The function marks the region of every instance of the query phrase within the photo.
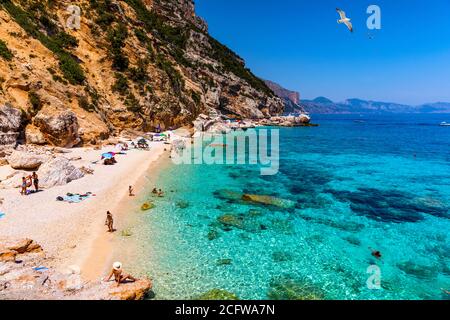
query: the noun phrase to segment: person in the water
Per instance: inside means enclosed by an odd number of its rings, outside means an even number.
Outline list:
[[[158,194],[158,191],[156,187],[152,190],[152,194]]]
[[[369,248],[372,252],[372,256],[378,259],[381,259],[382,257],[382,255],[380,251],[376,250],[373,249],[369,247]]]

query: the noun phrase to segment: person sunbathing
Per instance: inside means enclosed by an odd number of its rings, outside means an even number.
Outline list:
[[[107,283],[114,275],[114,279],[117,284],[117,288],[121,283],[130,282],[134,282],[138,280],[129,274],[125,273],[122,268],[122,263],[118,262],[113,263],[113,268],[109,275],[105,280]]]

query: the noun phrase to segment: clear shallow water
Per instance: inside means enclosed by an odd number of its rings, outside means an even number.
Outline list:
[[[405,115],[392,117],[315,116],[314,120],[322,125],[317,128],[286,128],[280,130],[280,173],[275,176],[260,176],[258,167],[242,166],[172,165],[154,178],[166,192],[166,197],[154,199],[157,206],[152,212],[140,214],[138,223],[133,226],[134,237],[139,242],[138,257],[129,262],[136,272],[145,272],[154,278],[154,289],[157,299],[189,299],[215,288],[227,290],[244,299],[263,299],[313,295],[324,299],[448,299],[441,289],[450,290],[450,129],[437,126],[440,122],[450,120],[450,115]],[[236,192],[274,196],[296,202],[294,209],[251,205],[235,199],[222,189]],[[367,289],[367,268],[374,264],[381,268],[381,290]],[[237,226],[226,227],[217,220],[230,214]],[[382,259],[373,258],[369,247],[381,251]]]

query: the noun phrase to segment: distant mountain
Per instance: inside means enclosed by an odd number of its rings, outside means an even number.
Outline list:
[[[370,101],[355,98],[346,100],[343,102],[336,102],[324,97],[319,97],[313,100],[303,100],[300,104],[306,112],[316,114],[341,114],[364,113],[450,113],[450,103],[441,102],[421,105],[419,106],[414,106],[388,102]]]
[[[280,85],[274,82],[268,80],[264,80],[265,84],[275,93],[275,95],[283,99],[285,103],[285,108],[284,113],[300,113],[304,112],[304,111],[300,104],[300,93],[298,92],[289,90],[284,88]]]

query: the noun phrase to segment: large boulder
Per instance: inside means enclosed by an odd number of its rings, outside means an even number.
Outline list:
[[[45,161],[49,160],[49,156],[22,151],[14,151],[11,155],[7,157],[7,161],[13,169],[20,170],[37,170]]]
[[[152,288],[152,282],[148,279],[142,279],[134,282],[122,284],[118,287],[114,286],[110,291],[110,295],[117,299],[124,300],[143,300]]]
[[[64,111],[54,115],[50,115],[41,112],[35,117],[33,122],[36,127],[38,127],[43,134],[46,140],[52,144],[58,146],[71,148],[80,142],[79,133],[78,134],[79,127],[78,120],[75,114],[71,111]]]
[[[0,105],[0,145],[7,145],[16,144],[21,135],[22,127],[22,115],[21,111],[8,105]]]
[[[72,165],[68,159],[64,157],[57,157],[47,162],[41,166],[38,172],[39,178],[39,184],[44,188],[50,188],[59,185],[64,185],[74,180],[81,179],[84,175],[83,171],[79,169]]]
[[[36,127],[32,125],[30,125],[26,127],[25,132],[25,139],[27,144],[43,145],[46,144],[46,141],[43,133]]]

